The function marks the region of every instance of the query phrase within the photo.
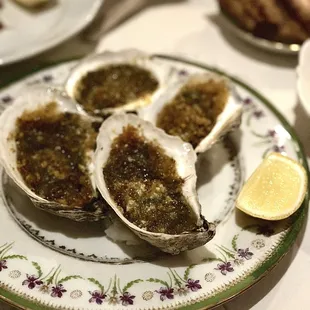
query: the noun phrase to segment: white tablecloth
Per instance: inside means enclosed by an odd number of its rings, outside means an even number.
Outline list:
[[[222,27],[222,21],[218,13],[216,2],[212,0],[170,1],[155,1],[147,0],[148,6],[102,37],[98,45],[97,50],[126,48],[135,47],[154,53],[167,53],[180,55],[215,66],[237,76],[264,94],[287,118],[297,131],[304,144],[306,150],[310,155],[310,141],[307,126],[309,119],[298,102],[295,89],[295,69],[297,62],[296,57],[291,57],[269,54],[251,47],[234,37]],[[218,309],[240,310],[247,309],[263,310],[310,309],[308,284],[310,260],[310,228],[305,227],[299,237],[292,250],[266,278],[242,295],[227,303]],[[94,45],[83,43],[79,36],[45,54],[35,58],[29,63],[35,63],[39,61],[60,59],[83,54],[92,50]],[[3,72],[7,72],[11,68],[5,68]],[[1,309],[8,309],[3,304]],[[16,70],[16,66],[12,66],[12,70]]]

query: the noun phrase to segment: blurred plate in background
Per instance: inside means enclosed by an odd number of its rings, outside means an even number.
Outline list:
[[[66,0],[54,0],[49,7],[35,10],[27,10],[17,4],[13,1],[4,1],[0,14],[0,19],[4,26],[0,31],[0,66],[18,61],[30,57],[47,50],[61,43],[76,34],[84,28],[93,20],[102,4],[104,0],[90,0],[86,1]]]
[[[297,69],[297,90],[300,101],[306,111],[307,111],[308,115],[310,115],[310,40],[308,40],[302,45],[299,56],[299,61]]]

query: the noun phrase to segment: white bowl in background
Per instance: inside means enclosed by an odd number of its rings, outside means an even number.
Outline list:
[[[308,39],[308,40],[304,42],[301,48],[299,55],[299,60],[297,68],[297,90],[299,98],[300,101],[307,113],[310,115],[310,39]]]

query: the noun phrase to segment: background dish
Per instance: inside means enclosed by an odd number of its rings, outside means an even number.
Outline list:
[[[36,12],[28,11],[18,5],[12,1],[6,1],[3,5],[1,12],[1,21],[4,27],[0,30],[0,65],[4,65],[18,61],[35,55],[53,47],[61,43],[72,36],[78,33],[92,21],[104,1],[102,0],[76,1],[72,0],[60,0],[53,2],[52,6],[41,11]]]
[[[299,99],[309,116],[310,114],[310,40],[308,40],[302,45],[301,50],[299,56],[299,61],[297,69],[297,90]]]
[[[221,10],[221,15],[223,19],[225,24],[224,26],[228,29],[236,36],[245,42],[269,52],[291,55],[297,55],[300,49],[301,45],[299,44],[287,44],[279,42],[276,42],[261,38],[255,36],[249,32],[242,29],[225,13]]]

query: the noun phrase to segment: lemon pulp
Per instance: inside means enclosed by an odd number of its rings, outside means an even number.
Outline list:
[[[242,211],[254,217],[270,220],[280,220],[288,217],[296,211],[301,205],[307,191],[307,174],[303,166],[286,156],[276,153],[271,153],[266,157],[253,173],[247,181],[238,196],[236,203],[236,207]]]

